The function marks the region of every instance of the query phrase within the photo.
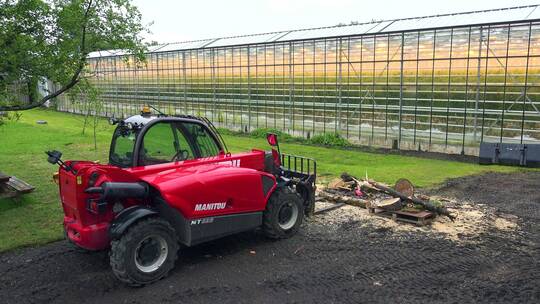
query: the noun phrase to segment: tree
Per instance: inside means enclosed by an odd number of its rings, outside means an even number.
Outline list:
[[[148,30],[141,22],[141,15],[137,8],[127,0],[0,0],[0,111],[14,111],[35,108],[77,86],[88,86],[90,82],[84,80],[92,75],[85,73],[88,57],[91,52],[103,50],[120,50],[132,54],[134,59],[139,62],[143,60],[146,47],[141,34]],[[48,93],[44,97],[38,94],[38,83],[46,79],[59,85],[59,89]],[[18,101],[9,91],[16,84],[29,97],[27,102]]]

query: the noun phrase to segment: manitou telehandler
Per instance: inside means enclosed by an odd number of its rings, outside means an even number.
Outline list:
[[[183,246],[192,246],[236,233],[259,228],[270,238],[286,238],[297,232],[305,215],[309,215],[313,210],[316,173],[316,163],[313,159],[281,154],[276,134],[267,134],[267,140],[272,148],[270,152],[255,149],[242,153],[229,153],[221,135],[208,119],[191,116],[173,116],[152,113],[147,106],[141,113],[121,121],[111,118],[111,123],[117,125],[113,135],[107,165],[86,161],[62,161],[60,151],[48,151],[48,162],[59,165],[57,178],[64,215],[64,226],[67,240],[81,249],[93,251],[109,249],[111,269],[119,280],[135,286],[149,284],[164,277],[174,267],[179,249]]]

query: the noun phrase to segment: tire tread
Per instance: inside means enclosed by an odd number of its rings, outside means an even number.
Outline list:
[[[143,286],[147,284],[150,284],[167,276],[169,272],[173,267],[178,257],[178,253],[177,253],[179,246],[176,241],[169,250],[171,250],[173,257],[172,261],[167,261],[164,263],[169,263],[173,265],[162,276],[147,282],[140,282],[133,279],[128,273],[126,266],[125,259],[129,254],[127,245],[134,240],[137,234],[152,226],[160,225],[164,227],[174,236],[173,240],[177,241],[175,232],[171,225],[164,219],[157,217],[150,217],[141,220],[130,227],[128,229],[120,238],[111,242],[111,249],[109,254],[110,260],[110,264],[115,275],[119,280],[131,286]]]
[[[300,196],[297,192],[293,191],[288,187],[285,187],[276,189],[269,199],[263,217],[263,230],[266,236],[273,239],[281,239],[291,237],[298,229],[297,225],[286,232],[276,229],[273,214],[274,216],[274,209],[278,207],[280,202],[284,201],[288,198],[296,200],[300,202],[299,208],[301,208],[298,215],[301,221],[304,213],[303,208],[303,204],[302,200]]]

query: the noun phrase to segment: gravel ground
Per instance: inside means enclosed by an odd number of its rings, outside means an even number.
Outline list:
[[[166,279],[142,288],[126,287],[117,281],[110,270],[107,252],[84,254],[73,250],[63,241],[40,247],[13,251],[0,255],[0,298],[2,303],[237,303],[386,303],[390,302],[411,303],[539,303],[540,297],[540,171],[514,174],[491,174],[450,180],[441,189],[431,191],[432,195],[452,198],[448,204],[459,217],[455,224],[440,217],[432,227],[419,228],[406,224],[395,224],[389,220],[367,215],[365,210],[349,206],[318,216],[305,224],[299,234],[288,240],[270,241],[257,232],[249,232],[183,250],[175,268]]]

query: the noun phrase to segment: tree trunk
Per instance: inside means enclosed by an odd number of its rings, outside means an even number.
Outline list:
[[[358,198],[357,198],[335,194],[323,190],[323,191],[318,192],[318,196],[327,200],[332,201],[338,203],[343,203],[347,204],[364,208],[366,207],[366,201],[362,199]]]

